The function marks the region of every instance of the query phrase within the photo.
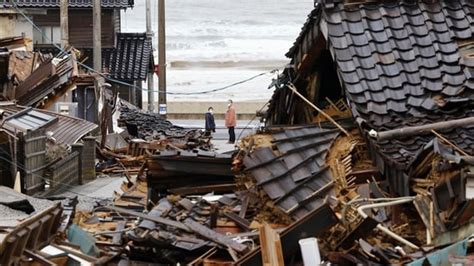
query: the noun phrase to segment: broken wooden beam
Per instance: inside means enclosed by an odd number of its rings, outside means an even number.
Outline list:
[[[192,232],[192,231],[189,227],[184,224],[180,222],[160,217],[156,217],[152,216],[142,213],[134,211],[133,211],[123,208],[112,206],[104,206],[104,208],[121,213],[128,214],[134,216],[151,221],[161,224],[174,227],[188,232]]]
[[[281,266],[285,265],[284,262],[283,255],[280,238],[279,234],[274,230],[265,222],[259,229],[259,235],[261,251],[263,264],[261,265]]]
[[[439,122],[418,126],[405,127],[381,132],[377,132],[376,138],[379,141],[394,139],[411,137],[416,135],[420,135],[431,134],[431,130],[441,131],[456,128],[462,127],[474,124],[474,117],[465,118],[447,121]]]
[[[224,214],[225,216],[233,221],[242,228],[247,231],[250,231],[250,222],[247,220],[232,212],[224,212]]]
[[[228,246],[240,253],[245,251],[246,249],[247,251],[247,246],[241,244],[222,234],[218,233],[207,227],[198,223],[190,218],[187,218],[184,222],[184,224],[190,228],[191,230],[208,239],[213,241],[226,247]]]
[[[339,221],[332,209],[327,203],[317,209],[309,213],[302,218],[292,224],[282,232],[280,234],[284,259],[285,258],[289,258],[299,250],[298,240],[311,236],[320,236],[330,228],[338,223]],[[235,264],[238,265],[263,265],[262,262],[261,252],[259,248],[257,248],[246,254]]]
[[[217,193],[221,193],[234,191],[238,188],[237,187],[235,183],[230,183],[226,184],[209,185],[205,186],[191,186],[172,188],[168,189],[168,192],[172,194],[181,195],[205,194],[213,192]]]
[[[361,238],[366,238],[373,230],[376,226],[377,226],[378,222],[370,217],[367,217],[360,223],[350,232],[337,244],[337,248],[349,249],[349,248],[355,244],[355,241]]]
[[[432,206],[430,207],[433,203],[428,196],[417,195],[413,202],[416,209],[422,221],[427,229],[429,229],[431,237],[434,238],[442,233],[447,232],[444,224],[439,216],[439,214],[433,210]]]

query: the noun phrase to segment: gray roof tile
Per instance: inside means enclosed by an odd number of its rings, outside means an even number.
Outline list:
[[[474,30],[474,2],[470,0],[441,0],[439,1],[380,1],[376,3],[360,4],[356,10],[339,3],[332,8],[323,10],[323,16],[328,23],[329,44],[335,50],[334,54],[348,98],[351,102],[354,115],[366,120],[373,129],[380,130],[392,129],[406,125],[415,125],[474,115],[474,107],[471,103],[474,98],[474,59],[460,57],[458,41],[472,38]],[[402,165],[408,164],[422,145],[429,141],[431,137],[423,137],[387,144],[375,143],[385,157]]]
[[[151,39],[146,36],[146,33],[117,33],[117,41],[116,48],[112,53],[109,67],[111,76],[116,79],[129,81],[140,80],[146,80],[148,74],[151,70],[151,66],[153,63],[153,56],[152,43]]]

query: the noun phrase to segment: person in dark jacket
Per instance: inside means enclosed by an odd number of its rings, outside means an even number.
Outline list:
[[[209,107],[208,110],[208,111],[205,115],[205,127],[206,135],[209,136],[211,135],[211,132],[215,132],[215,122],[213,112],[213,107]]]

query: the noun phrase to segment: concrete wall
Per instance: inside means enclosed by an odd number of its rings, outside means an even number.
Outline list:
[[[167,111],[168,115],[167,116],[168,119],[204,119],[204,115],[207,111],[210,106],[212,106],[214,110],[214,115],[216,119],[223,119],[225,113],[227,109],[227,102],[200,101],[191,102],[185,101],[172,101],[168,102]],[[234,102],[238,120],[248,120],[253,118],[258,110],[260,110],[266,102],[264,101],[247,101],[243,102]],[[144,103],[143,109],[147,110],[147,103]]]
[[[32,40],[33,38],[33,27],[23,16],[14,13],[10,14],[5,14],[1,13],[0,16],[0,38],[3,38],[19,36],[23,36]],[[28,49],[32,49],[32,42],[30,42]]]
[[[0,14],[0,38],[3,38],[15,36],[24,36],[30,39],[33,39],[33,27],[25,18],[18,14]]]

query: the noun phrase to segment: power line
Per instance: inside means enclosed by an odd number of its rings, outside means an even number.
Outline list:
[[[106,197],[102,198],[98,197],[95,197],[84,194],[68,189],[69,188],[77,188],[74,186],[58,181],[51,180],[51,179],[38,174],[32,173],[30,173],[34,176],[38,177],[44,181],[47,181],[51,183],[55,183],[62,186],[69,187],[67,188],[62,188],[64,189],[63,190],[71,193],[76,195],[86,197],[95,200],[103,200],[108,198]],[[9,163],[13,164],[16,163],[3,156],[0,156],[0,160],[1,159]],[[24,171],[27,171],[26,167],[16,162],[17,168],[18,168]],[[2,151],[6,153],[5,149],[1,148],[0,148]]]
[[[257,113],[260,113],[269,103],[270,102],[266,102],[256,113],[253,117],[246,125],[241,131],[239,134],[237,139],[239,140],[241,137],[243,133],[243,131],[249,128],[251,123],[257,118]]]
[[[174,92],[155,90],[152,92],[157,93],[163,92],[170,95],[194,95],[207,94],[216,92],[224,90],[250,81],[264,75],[268,74],[272,74],[276,73],[279,69],[274,69],[269,71],[263,72],[246,79],[239,81],[223,87],[207,90],[196,92]],[[79,65],[90,71],[98,74],[105,79],[114,83],[122,85],[131,87],[137,90],[148,91],[148,89],[146,88],[139,87],[133,84],[128,83],[109,77],[105,75],[99,71],[81,62],[76,59],[72,59]],[[62,53],[67,54],[67,52],[61,47],[52,41],[50,37],[45,34],[17,5],[16,0],[11,0],[12,5],[39,33],[49,41],[50,41],[52,45]]]

